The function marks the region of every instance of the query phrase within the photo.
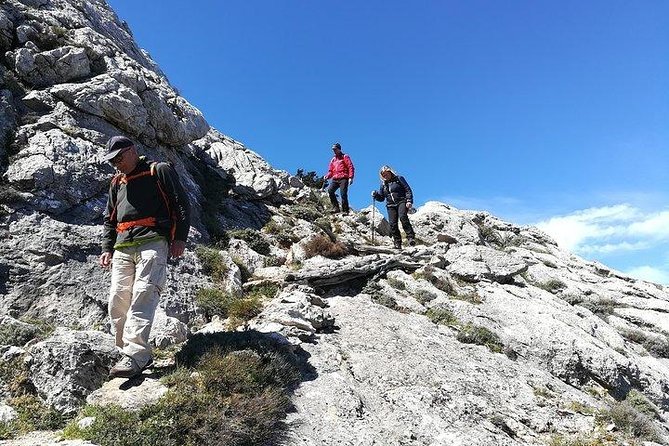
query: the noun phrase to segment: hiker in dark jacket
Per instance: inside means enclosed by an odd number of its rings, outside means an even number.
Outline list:
[[[117,347],[122,350],[123,358],[109,371],[112,377],[132,377],[141,373],[152,361],[152,353],[148,342],[155,311],[160,299],[160,293],[166,283],[166,265],[168,257],[179,257],[183,255],[190,224],[189,203],[175,170],[168,163],[148,163],[143,157],[139,157],[133,141],[121,136],[114,136],[107,142],[105,159],[118,170],[111,182],[107,204],[103,219],[102,253],[98,261],[103,268],[112,267],[111,288],[109,298],[109,311]]]
[[[404,177],[398,175],[388,166],[383,166],[380,171],[381,184],[378,191],[372,191],[372,197],[376,200],[381,202],[385,200],[387,209],[391,232],[394,242],[394,247],[398,249],[402,248],[402,241],[398,223],[398,218],[406,234],[408,243],[411,247],[415,245],[415,234],[408,217],[407,213],[413,206],[413,194],[411,189]]]

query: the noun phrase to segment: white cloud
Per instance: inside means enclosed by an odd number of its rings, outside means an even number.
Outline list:
[[[586,209],[568,215],[555,217],[536,223],[536,226],[553,237],[562,247],[579,253],[582,244],[587,240],[594,239],[598,240],[607,239],[617,235],[621,235],[625,233],[630,222],[639,217],[639,211],[635,208],[626,204]]]
[[[669,270],[659,268],[651,266],[640,266],[628,270],[626,272],[629,276],[634,277],[638,279],[650,281],[656,283],[665,284],[669,284]]]

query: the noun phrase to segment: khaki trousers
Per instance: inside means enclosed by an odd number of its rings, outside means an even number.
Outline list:
[[[151,348],[148,341],[155,312],[159,302],[161,292],[166,282],[166,266],[168,254],[168,242],[163,239],[136,246],[120,248],[114,251],[112,262],[112,275],[109,302],[109,312],[112,324],[112,330],[115,335],[117,346],[128,356],[132,357],[139,367],[143,367],[151,358]]]

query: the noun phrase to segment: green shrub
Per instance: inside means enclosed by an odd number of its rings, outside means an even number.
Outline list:
[[[656,408],[642,393],[635,389],[632,389],[628,394],[625,399],[626,403],[639,412],[650,417],[655,417],[658,413]]]
[[[663,444],[662,436],[654,425],[652,419],[640,412],[626,401],[616,403],[610,408],[601,412],[597,417],[600,424],[605,424],[610,422],[614,423],[619,430],[626,435],[642,440],[652,441]]]
[[[262,255],[269,255],[271,251],[269,243],[264,238],[260,232],[255,230],[246,228],[247,229],[239,229],[228,231],[229,237],[244,240],[252,250]]]
[[[609,299],[602,299],[600,300],[586,300],[582,301],[579,305],[591,311],[595,315],[599,317],[604,320],[610,315],[614,313],[616,307],[615,302]]]
[[[303,169],[298,169],[295,175],[298,178],[302,181],[304,185],[311,188],[320,190],[322,188],[325,181],[324,177],[320,176],[314,171],[305,172]]]
[[[229,270],[222,257],[218,249],[209,248],[204,246],[198,246],[195,251],[195,252],[203,267],[203,272],[211,277],[216,282],[223,282]]]
[[[427,310],[426,315],[430,320],[436,324],[447,325],[457,325],[459,322],[455,316],[449,309],[442,307],[435,307]]]
[[[345,257],[349,253],[347,248],[342,242],[332,242],[329,237],[322,235],[317,235],[308,241],[304,246],[305,253],[308,259],[309,258],[319,255],[329,258],[334,259]]]
[[[428,265],[424,267],[422,272],[416,272],[413,274],[416,279],[423,279],[429,282],[436,288],[450,295],[454,295],[455,293],[454,287],[448,279],[443,279],[434,274],[434,270],[435,271],[434,267]]]
[[[567,287],[565,283],[557,279],[549,279],[548,281],[541,283],[536,284],[537,287],[549,292],[554,293],[558,292]]]
[[[362,290],[362,293],[369,294],[373,302],[386,307],[392,309],[396,310],[398,308],[396,300],[391,296],[385,293],[382,287],[378,283],[369,281]]]
[[[420,288],[415,291],[414,296],[414,297],[417,301],[423,305],[437,298],[436,294],[430,291],[425,289]]]
[[[8,404],[17,411],[17,417],[13,420],[9,422],[0,422],[0,439],[8,439],[29,432],[39,430],[54,430],[62,428],[64,424],[64,420],[61,414],[57,411],[45,405],[37,396],[29,394],[25,394],[9,399]]]
[[[474,304],[481,304],[483,301],[480,295],[475,291],[469,291],[467,292],[461,293],[457,293],[452,297],[455,299],[460,300]]]
[[[228,293],[216,288],[203,288],[197,291],[195,298],[198,307],[204,312],[205,318],[210,319],[214,316],[218,316],[222,318],[228,317],[229,310],[231,305],[236,299]]]
[[[303,205],[294,205],[290,207],[290,212],[294,217],[310,222],[314,222],[323,215],[323,212],[318,210],[314,207]]]
[[[390,286],[396,289],[400,290],[404,290],[407,288],[406,287],[405,283],[400,280],[392,278],[387,278],[387,281]]]
[[[241,325],[258,315],[262,311],[263,305],[257,297],[252,297],[248,298],[245,298],[234,300],[230,305],[228,309],[228,315],[232,322],[232,328],[235,328]]]
[[[647,339],[643,344],[644,348],[653,356],[660,358],[669,358],[669,340],[664,336],[658,336]]]
[[[278,285],[271,283],[266,283],[261,285],[253,287],[249,293],[249,297],[254,297],[260,299],[271,299],[275,297],[278,292],[280,288]]]
[[[484,345],[488,347],[491,351],[499,353],[503,351],[503,345],[497,335],[488,329],[484,327],[472,324],[466,324],[457,335],[456,339],[461,342],[471,344]]]
[[[155,404],[133,413],[114,406],[103,407],[86,406],[79,417],[91,416],[96,419],[90,427],[81,430],[73,420],[64,431],[64,438],[83,438],[101,446],[127,446],[144,445],[148,446],[207,445],[222,446],[226,445],[243,446],[279,444],[285,439],[285,416],[291,405],[288,393],[301,379],[296,357],[274,339],[256,332],[237,332],[193,336],[176,356],[181,367],[162,381],[169,386],[168,393]]]
[[[37,337],[39,332],[37,327],[18,324],[8,323],[0,326],[0,345],[10,345],[22,347],[31,340]]]

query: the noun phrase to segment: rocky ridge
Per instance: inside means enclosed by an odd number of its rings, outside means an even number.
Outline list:
[[[579,435],[608,444],[668,443],[669,396],[669,291],[663,286],[632,279],[595,262],[588,262],[562,250],[540,230],[506,223],[484,212],[463,211],[435,201],[424,204],[411,218],[421,244],[400,252],[390,249],[386,221],[370,208],[345,216],[323,218],[323,197],[296,178],[272,168],[257,154],[209,127],[201,113],[178,95],[148,55],[137,47],[128,28],[103,1],[51,0],[8,0],[0,4],[0,207],[0,345],[0,423],[15,419],[13,383],[4,371],[11,367],[25,369],[21,384],[62,415],[74,416],[82,405],[122,400],[129,410],[156,401],[141,396],[162,394],[164,387],[150,377],[130,395],[114,381],[103,383],[116,354],[106,318],[106,286],[110,276],[96,265],[101,214],[112,169],[99,160],[107,137],[123,133],[137,141],[144,155],[174,163],[195,206],[190,249],[184,259],[169,266],[169,288],[163,297],[152,335],[154,344],[163,348],[184,342],[194,331],[211,332],[231,329],[229,321],[209,317],[195,298],[199,289],[217,287],[236,297],[270,284],[278,289],[259,314],[236,328],[265,332],[305,354],[313,371],[293,392],[294,411],[287,416],[288,445],[505,445],[556,444]],[[643,408],[643,432],[627,433],[622,422],[606,416],[611,407]],[[195,255],[195,243],[212,245],[226,268],[223,277],[212,278],[201,255]],[[58,436],[35,434],[0,444],[53,444]]]

